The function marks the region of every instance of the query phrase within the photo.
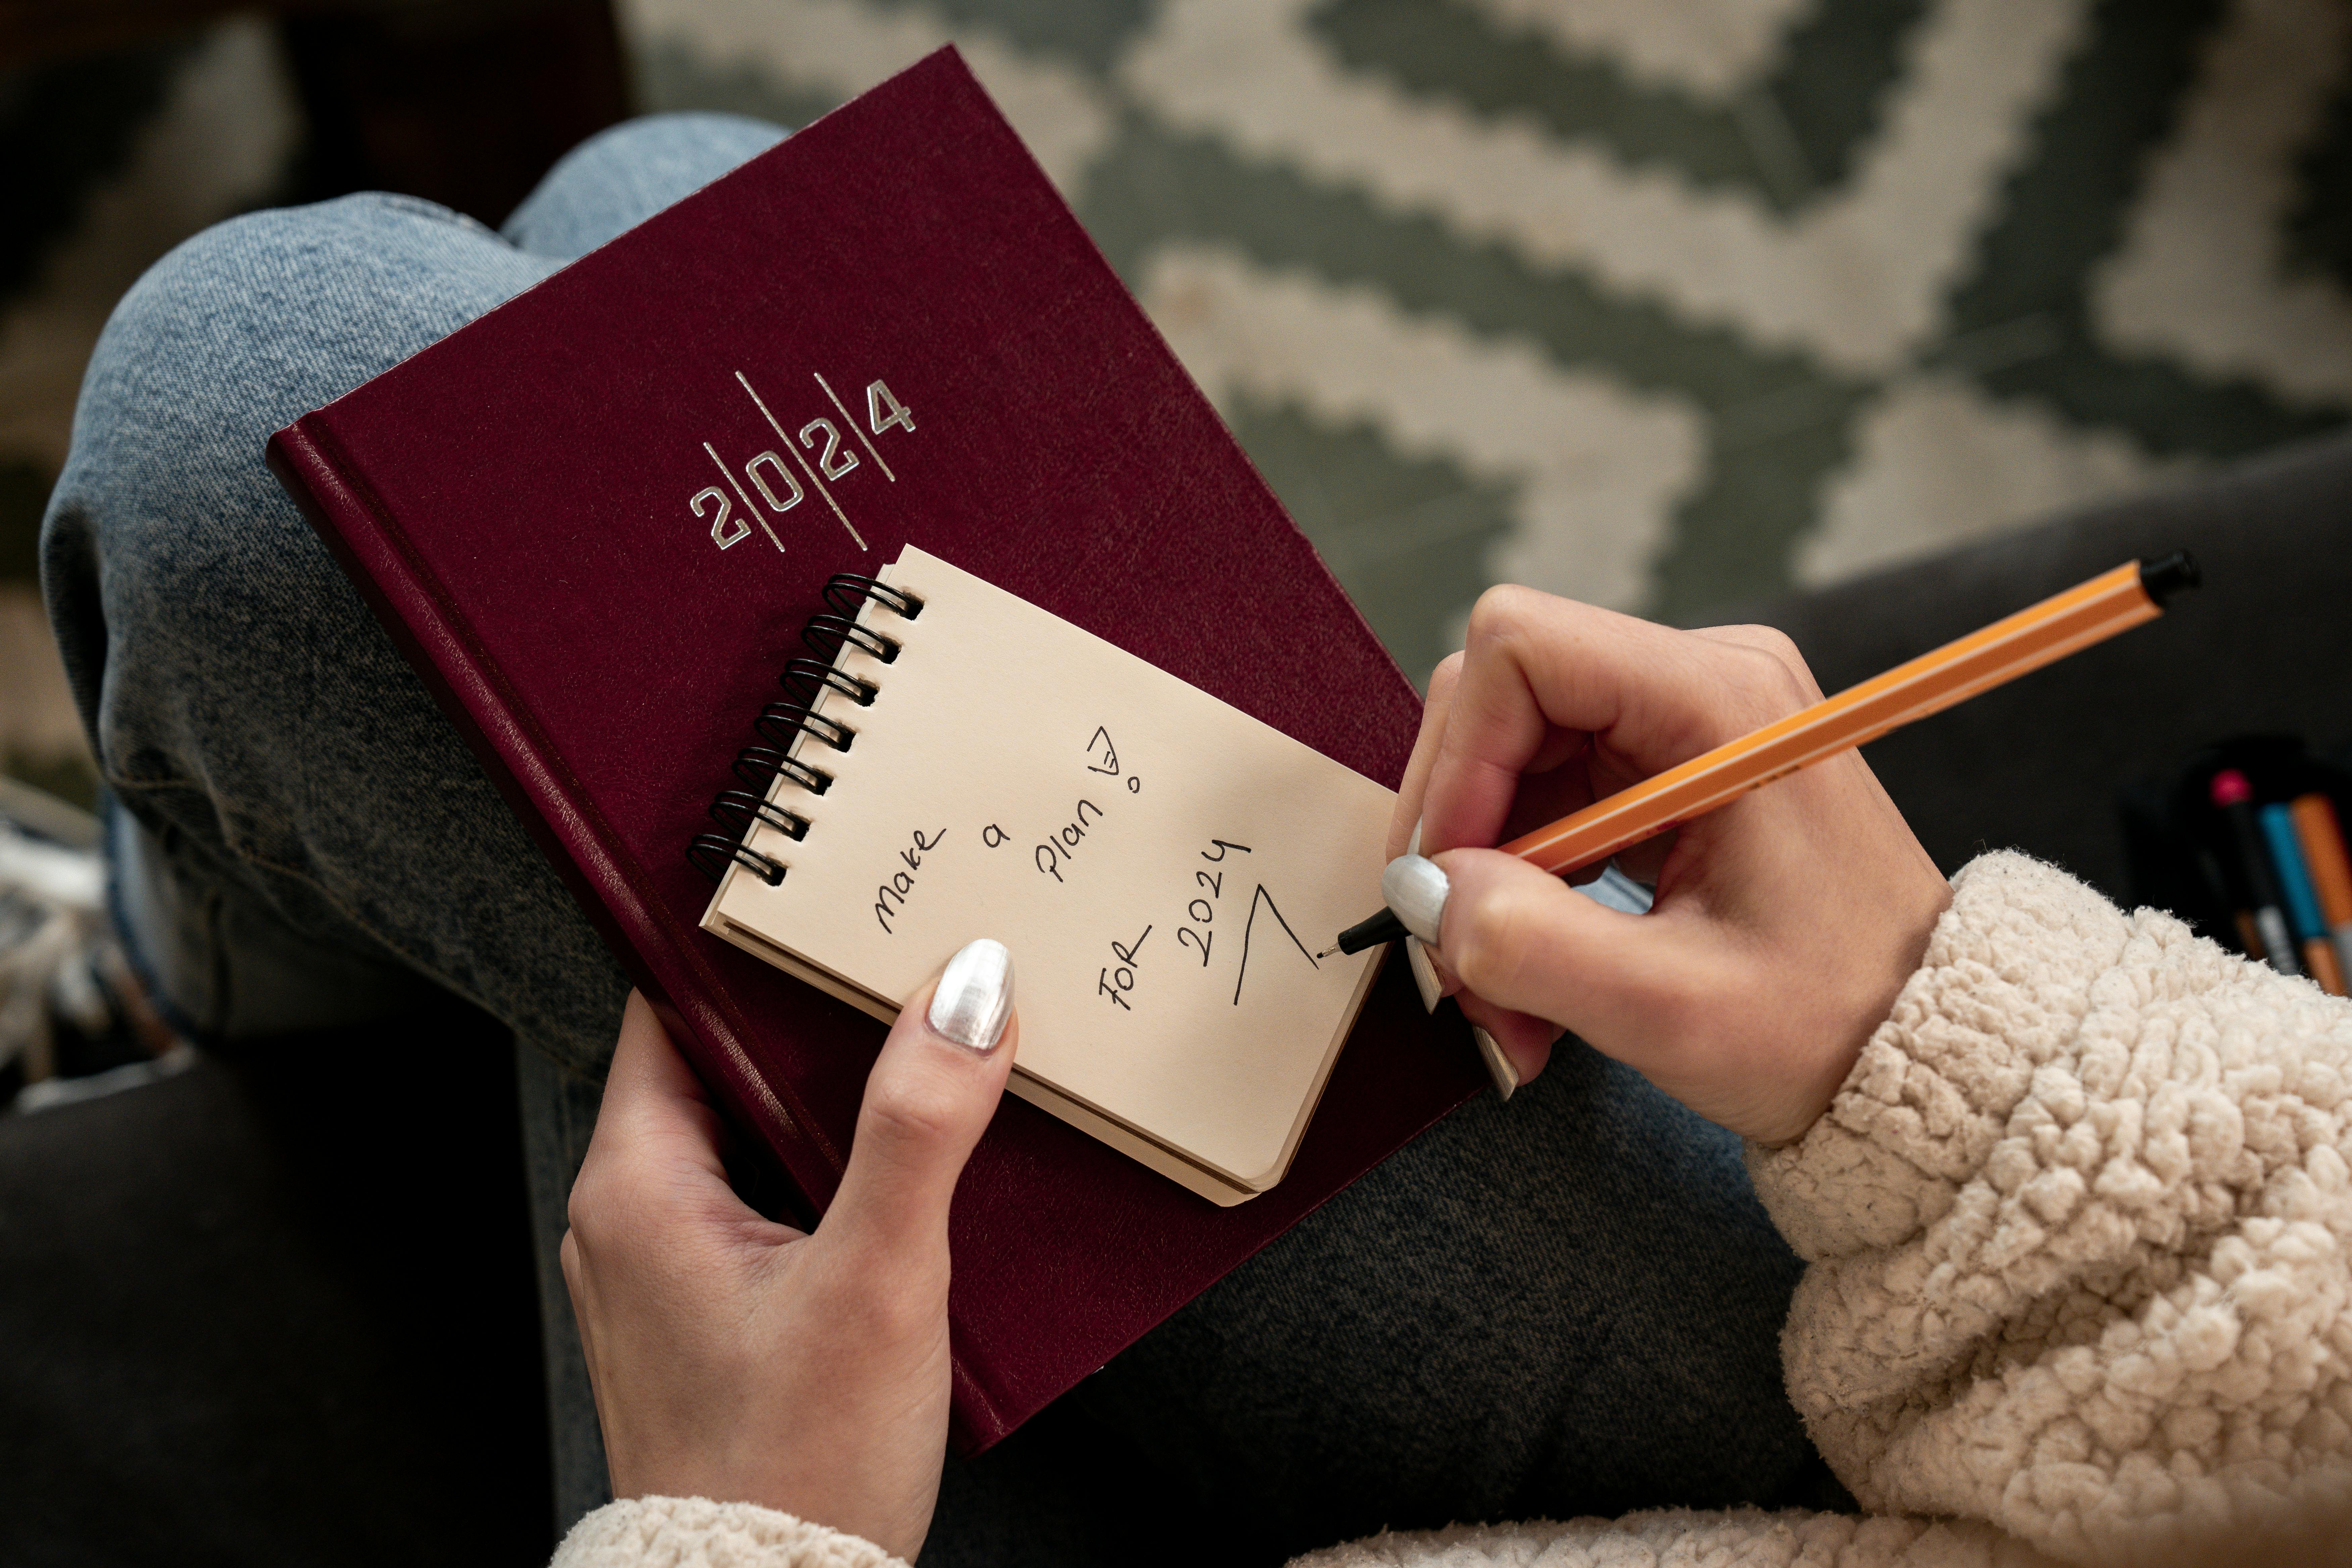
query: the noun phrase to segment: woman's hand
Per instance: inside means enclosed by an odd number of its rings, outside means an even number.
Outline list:
[[[1413,826],[1451,883],[1434,960],[1470,1017],[1493,1034],[1525,1079],[1539,1071],[1562,1027],[1640,1070],[1672,1096],[1727,1128],[1769,1142],[1797,1139],[1822,1111],[1919,959],[1949,889],[1858,754],[1850,752],[1793,774],[1617,857],[1628,872],[1658,886],[1651,914],[1628,916],[1575,894],[1559,879],[1490,847],[1706,752],[1822,697],[1796,648],[1777,630],[1749,626],[1682,632],[1517,587],[1486,593],[1472,614],[1466,647],[1437,668],[1391,833],[1391,854],[1402,853]]]
[[[849,1162],[836,1198],[814,1235],[764,1220],[736,1198],[721,1165],[718,1113],[640,995],[630,996],[593,1138],[571,1197],[562,1259],[586,1352],[615,1497],[691,1496],[761,1504],[867,1539],[910,1561],[926,1535],[938,1489],[950,1409],[948,1208],[959,1173],[996,1107],[1014,1055],[1011,963],[996,942],[975,942],[903,1011],[869,1077]]]

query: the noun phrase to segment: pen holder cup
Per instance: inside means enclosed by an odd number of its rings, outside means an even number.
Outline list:
[[[2311,753],[2299,736],[2261,735],[2231,738],[2200,749],[2168,776],[2126,786],[2118,796],[2127,867],[2135,904],[2168,910],[2189,922],[2197,931],[2238,952],[2251,952],[2237,915],[2243,903],[2231,871],[2237,851],[2226,820],[2210,795],[2213,778],[2225,769],[2239,769],[2252,784],[2254,805],[2285,803],[2315,791],[2331,798],[2339,822],[2352,826],[2352,767]]]

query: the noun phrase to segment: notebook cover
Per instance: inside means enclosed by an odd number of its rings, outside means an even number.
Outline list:
[[[711,888],[683,853],[786,661],[829,574],[877,570],[912,541],[1174,673],[1391,787],[1414,738],[1419,700],[962,63],[945,49],[272,438],[268,460],[468,741],[706,1080],[772,1152],[811,1215],[834,1195],[881,1029],[873,1019],[696,929]],[[1286,1180],[1251,1203],[1222,1210],[1022,1101],[1007,1098],[959,1185],[951,1221],[955,1442],[969,1452],[995,1441],[1470,1094],[1481,1080],[1463,1028],[1423,1015],[1402,962],[1391,962],[1367,1005]],[[741,372],[786,432],[838,414],[815,378],[822,375],[860,429],[838,433],[861,465],[725,550],[688,500],[720,479],[705,442],[736,472],[762,450],[794,458],[737,378]],[[869,433],[865,388],[881,379],[915,425]],[[1003,670],[1004,720],[1017,719],[1022,671]]]

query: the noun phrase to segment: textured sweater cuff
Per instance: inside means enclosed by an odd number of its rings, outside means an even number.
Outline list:
[[[722,1503],[701,1498],[649,1497],[613,1502],[588,1514],[574,1526],[557,1549],[550,1568],[906,1568],[899,1559],[866,1540],[749,1502]]]
[[[1979,857],[1953,879],[1953,900],[1931,935],[1921,966],[1902,989],[1888,1018],[1875,1030],[1827,1111],[1804,1138],[1786,1149],[1749,1149],[1750,1174],[1776,1224],[1801,1255],[1815,1263],[1898,1243],[1943,1217],[1963,1185],[1980,1172],[2039,1067],[2067,1051],[2090,1007],[2094,982],[2116,964],[2132,933],[2129,921],[2099,893],[2061,871],[2022,855],[2002,852]]]

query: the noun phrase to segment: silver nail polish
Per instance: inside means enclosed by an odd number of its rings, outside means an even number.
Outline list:
[[[985,1056],[1001,1041],[1011,1015],[1014,986],[1010,952],[1001,943],[986,938],[970,942],[950,961],[941,974],[926,1016],[930,1028],[942,1037]]]
[[[1425,946],[1419,938],[1408,935],[1404,942],[1410,968],[1425,1011],[1433,1014],[1443,998],[1442,983],[1434,969],[1433,961],[1428,957]]]
[[[1425,1011],[1433,1015],[1442,999],[1442,984],[1420,938],[1409,935],[1404,942],[1409,966]],[[1418,856],[1421,848],[1423,819],[1417,816],[1405,853],[1410,856]]]
[[[1485,1028],[1473,1026],[1474,1040],[1499,1100],[1506,1102],[1512,1097],[1520,1082],[1516,1068],[1492,1035]]]
[[[1381,878],[1383,900],[1408,930],[1426,942],[1438,943],[1449,884],[1444,872],[1434,862],[1412,853],[1391,860]]]

